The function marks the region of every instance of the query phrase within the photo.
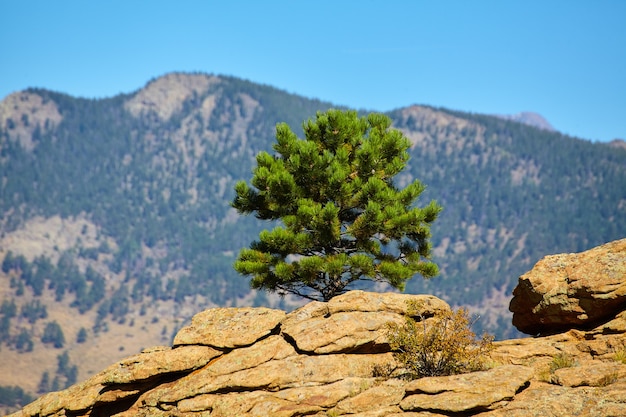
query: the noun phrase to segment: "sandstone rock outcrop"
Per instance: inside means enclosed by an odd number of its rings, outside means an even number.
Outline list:
[[[534,335],[552,333],[573,328],[588,329],[610,320],[626,308],[626,239],[622,239],[579,253],[546,256],[535,265],[532,270],[520,277],[518,285],[513,292],[514,296],[510,304],[510,309],[513,313],[513,325],[523,332]]]
[[[445,302],[433,296],[371,293],[353,290],[326,303],[314,302],[290,313],[262,308],[224,308],[208,310],[195,316],[191,324],[177,333],[172,347],[152,348],[111,366],[88,380],[59,392],[47,394],[17,412],[14,416],[231,416],[303,416],[414,417],[462,415],[487,417],[520,416],[625,416],[626,410],[626,313],[609,303],[601,324],[593,328],[576,329],[541,337],[499,341],[491,353],[489,370],[466,374],[426,378],[410,381],[398,377],[400,373],[386,339],[386,323],[403,321],[408,313],[406,301],[419,300],[427,321],[450,308]],[[563,329],[565,324],[558,323],[556,329]]]

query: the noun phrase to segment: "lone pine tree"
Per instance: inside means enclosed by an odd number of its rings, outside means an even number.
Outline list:
[[[241,251],[233,267],[240,273],[252,276],[251,287],[281,294],[291,293],[313,300],[327,300],[348,290],[352,283],[362,280],[386,282],[402,291],[406,281],[418,273],[427,279],[438,274],[438,266],[430,261],[430,226],[442,209],[434,200],[421,209],[413,204],[426,187],[417,179],[403,189],[398,189],[392,179],[407,165],[410,142],[400,131],[390,128],[391,121],[386,115],[376,114],[360,117],[353,111],[329,110],[304,123],[305,140],[300,139],[285,123],[277,125],[274,157],[266,152],[259,153],[250,186],[243,180],[235,185],[236,196],[231,205],[243,214],[255,213],[257,218],[265,220],[282,220],[282,225],[260,233],[259,239]]]

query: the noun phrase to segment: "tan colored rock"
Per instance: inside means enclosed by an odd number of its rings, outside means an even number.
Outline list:
[[[522,416],[626,416],[626,366],[617,360],[626,348],[625,313],[620,311],[611,319],[589,330],[573,330],[547,336],[495,342],[489,363],[492,368],[487,371],[452,376],[424,378],[412,381],[390,377],[400,372],[385,340],[385,322],[403,320],[407,313],[406,300],[417,298],[423,300],[424,316],[434,315],[449,308],[446,303],[433,297],[392,294],[373,294],[357,291],[342,295],[326,303],[313,302],[289,314],[277,310],[244,308],[214,309],[199,314],[176,336],[175,347],[152,348],[112,365],[93,377],[60,392],[45,395],[13,415],[23,417],[114,415],[118,417],[276,416],[280,417],[346,415],[357,417],[440,417],[455,414],[487,417]],[[562,354],[570,356],[576,366],[550,371],[556,357]]]
[[[96,403],[101,391],[104,387],[102,385],[95,383],[90,379],[83,383],[77,384],[63,391],[50,393],[46,394],[24,408],[15,415],[20,416],[47,416],[54,415],[61,412],[64,416],[66,410],[75,413],[89,410]]]
[[[347,378],[331,384],[287,389],[274,392],[250,392],[227,394],[206,394],[183,400],[178,403],[177,409],[181,412],[199,412],[210,409],[215,415],[228,416],[265,415],[269,416],[282,415],[286,416],[301,415],[304,411],[309,412],[321,411],[363,390],[365,380],[367,387],[368,379],[356,378]],[[263,408],[268,414],[258,414]]]
[[[605,334],[597,335],[592,333],[587,335],[589,338],[581,341],[576,345],[576,349],[581,352],[585,352],[595,359],[600,359],[605,360],[614,358],[616,352],[625,351],[626,349],[626,334]]]
[[[535,360],[539,358],[551,358],[562,352],[558,347],[564,342],[576,342],[579,340],[567,335],[559,335],[555,337],[516,339],[499,341],[494,344],[494,349],[490,356],[495,360],[504,364],[510,364],[525,365],[531,360]]]
[[[621,334],[626,333],[626,310],[617,314],[615,318],[594,328],[590,333],[595,334]]]
[[[529,388],[516,395],[515,400],[503,407],[494,411],[478,414],[477,417],[543,417],[547,416],[564,417],[576,416],[581,417],[621,417],[626,416],[626,404],[625,400],[626,384],[615,384],[600,388],[581,387],[577,388],[570,388],[538,382],[533,382]]]
[[[141,382],[163,375],[188,371],[202,367],[222,353],[206,346],[183,346],[175,349],[159,350],[135,355],[113,365],[82,383],[76,384],[65,390],[45,395],[22,409],[26,415],[51,415],[63,410],[75,412],[90,410],[95,406],[114,402],[137,395],[154,387],[155,383],[143,384]]]
[[[282,332],[294,341],[300,351],[318,354],[350,352],[372,352],[388,350],[387,339],[385,332],[385,326],[391,322],[401,324],[404,319],[399,314],[384,312],[366,312],[357,314],[345,312],[346,313],[336,313],[329,316],[319,316],[303,321],[285,321]]]
[[[280,398],[296,403],[307,403],[320,407],[329,408],[341,401],[359,394],[373,385],[375,379],[367,377],[348,377],[329,384],[305,386],[277,391],[274,395]]]
[[[403,398],[405,393],[404,386],[404,381],[393,379],[375,385],[367,389],[356,395],[338,402],[336,406],[330,411],[339,414],[356,414],[368,412],[375,413],[381,410],[393,410],[400,411],[397,406]]]
[[[310,303],[288,315],[282,324],[282,333],[294,341],[300,351],[319,354],[349,352],[369,353],[389,350],[386,334],[387,323],[402,323],[408,313],[408,301],[418,301],[422,307],[419,313],[428,318],[450,308],[447,303],[433,296],[397,294],[393,293],[383,294],[352,291],[332,299],[327,303],[316,302]]]
[[[582,332],[575,330],[571,330],[565,333],[541,337],[505,340],[495,342],[493,351],[489,354],[494,362],[504,364],[532,365],[536,368],[539,361],[550,361],[559,354],[566,354],[577,360],[590,360],[601,354],[618,351],[622,344],[617,342],[622,338],[618,336],[596,336],[597,339],[590,337],[589,333]]]
[[[554,373],[555,378],[554,382],[560,385],[570,387],[577,387],[584,386],[597,387],[606,386],[614,383],[620,379],[626,378],[626,365],[619,362],[601,362],[595,361],[579,365],[574,367],[558,369]]]
[[[487,371],[458,375],[422,378],[409,383],[405,387],[407,395],[400,403],[401,409],[409,411],[441,411],[449,413],[465,413],[477,410],[500,408],[505,402],[512,400],[518,390],[528,384],[534,373],[533,368],[515,365],[504,365]]]
[[[375,410],[366,411],[357,413],[350,413],[349,416],[352,417],[388,417],[392,415],[399,415],[404,416],[404,413],[400,414],[402,411],[398,406],[390,406],[386,407],[382,406]],[[423,417],[427,417],[427,416],[419,414]],[[444,417],[440,415],[439,415],[439,417]],[[325,414],[326,416],[329,414]]]
[[[392,412],[388,414],[384,414],[384,417],[448,417],[445,414],[428,412],[424,411],[425,412]]]
[[[376,293],[354,290],[333,298],[327,304],[329,313],[332,314],[340,312],[377,312],[384,311],[404,315],[408,314],[407,302],[412,301],[419,302],[421,305],[420,313],[426,317],[431,317],[437,314],[450,309],[449,305],[444,301],[432,295],[419,295],[392,293]]]
[[[251,346],[244,348],[236,349],[231,352],[220,357],[198,372],[203,377],[210,378],[221,375],[228,375],[239,371],[256,367],[271,360],[281,360],[296,354],[296,352],[292,345],[286,342],[285,339],[277,335],[273,335]]]
[[[197,369],[205,365],[211,360],[221,355],[223,353],[207,346],[179,346],[177,348],[137,354],[123,360],[116,364],[111,366],[94,377],[95,380],[104,385],[119,384],[125,384],[145,380],[162,374],[175,373]]]
[[[251,345],[258,340],[269,335],[286,316],[285,311],[266,308],[214,308],[199,313],[194,316],[190,325],[181,329],[174,338],[173,346],[188,345],[205,345],[217,348],[227,349]]]
[[[513,323],[520,331],[530,334],[538,334],[553,333],[574,328],[591,328],[612,319],[621,312],[626,302],[626,239],[622,239],[579,253],[547,256],[538,262],[531,271],[520,277],[509,307],[513,314]]]
[[[210,405],[200,405],[200,412],[209,409],[211,410],[211,416],[224,417],[241,417],[266,416],[287,417],[307,415],[323,410],[322,408],[313,404],[306,402],[292,402],[278,397],[270,393],[263,391],[256,391],[247,393],[232,393],[221,395],[212,395]],[[178,409],[185,413],[185,404],[183,404],[183,409]]]
[[[163,389],[156,389],[143,399],[147,404],[155,406],[162,403],[171,404],[198,395],[219,392],[235,392],[259,390],[274,390],[299,387],[307,385],[316,385],[329,384],[347,378],[354,377],[367,378],[372,376],[372,370],[375,365],[389,362],[391,358],[391,354],[370,354],[349,355],[345,354],[312,356],[301,355],[289,357],[282,360],[274,360],[263,363],[256,367],[239,371],[226,375],[211,376],[204,368],[178,380],[175,386],[168,386]]]

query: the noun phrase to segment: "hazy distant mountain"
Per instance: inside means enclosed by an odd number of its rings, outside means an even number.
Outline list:
[[[515,121],[521,123],[541,129],[549,131],[555,131],[551,124],[541,115],[533,112],[521,112],[516,114],[510,115],[495,115],[503,119]]]
[[[250,305],[292,308],[301,302],[249,291],[248,281],[234,272],[231,266],[239,250],[257,237],[264,224],[252,217],[240,217],[229,206],[237,179],[250,179],[256,153],[272,149],[275,123],[285,121],[297,130],[304,120],[333,105],[231,77],[197,74],[169,74],[151,81],[142,90],[105,99],[89,100],[37,88],[9,95],[0,104],[0,349],[0,386],[18,386],[32,394],[64,386],[147,346],[165,343],[194,313],[211,306]],[[478,325],[504,337],[514,334],[507,309],[510,293],[520,275],[546,254],[582,250],[626,236],[626,149],[581,140],[550,131],[548,123],[537,117],[517,117],[523,124],[493,116],[462,113],[414,105],[388,113],[397,128],[402,129],[413,143],[409,165],[396,179],[399,187],[418,177],[428,186],[421,204],[435,198],[445,209],[432,229],[435,261],[441,266],[442,275],[428,282],[416,277],[407,285],[407,292],[429,292],[481,314]]]
[[[615,139],[608,143],[609,146],[622,149],[626,149],[626,141],[625,141],[622,139]]]

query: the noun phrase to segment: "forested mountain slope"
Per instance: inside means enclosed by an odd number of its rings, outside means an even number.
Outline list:
[[[531,268],[545,254],[580,251],[602,242],[622,237],[626,234],[626,154],[603,144],[596,144],[492,117],[415,107],[394,111],[390,115],[415,143],[409,174],[421,179],[429,186],[427,198],[437,198],[445,208],[433,229],[437,260],[443,268],[441,279],[425,282],[416,279],[409,284],[411,292],[430,292],[442,296],[454,303],[486,306],[511,292],[518,276]],[[508,316],[499,316],[499,329],[510,324]]]
[[[152,81],[138,92],[93,101],[39,89],[15,93],[0,101],[0,298],[0,346],[2,357],[0,386],[18,385],[31,394],[63,386],[144,347],[164,342],[194,313],[209,306],[250,305],[293,308],[299,300],[283,300],[249,291],[248,282],[231,268],[237,252],[254,240],[265,225],[252,217],[239,217],[229,205],[237,179],[250,179],[256,153],[272,149],[275,123],[284,121],[298,131],[303,121],[333,104],[301,97],[270,87],[230,77],[201,74],[169,74]],[[470,306],[483,317],[477,323],[504,338],[513,334],[507,307],[516,278],[545,254],[582,250],[626,236],[626,149],[586,141],[495,117],[414,105],[387,113],[413,142],[408,168],[397,177],[399,187],[416,177],[429,186],[421,203],[435,199],[445,208],[432,228],[435,260],[441,266],[442,275],[426,283],[419,277],[409,282],[406,291],[435,293],[453,304]]]

